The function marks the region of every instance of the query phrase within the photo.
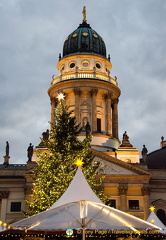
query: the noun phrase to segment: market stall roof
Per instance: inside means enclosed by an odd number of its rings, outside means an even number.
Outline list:
[[[82,200],[84,201],[79,201],[71,203],[66,204],[62,206],[48,210],[25,219],[19,221],[11,225],[13,227],[19,227],[28,229],[39,230],[64,230],[68,228],[76,229],[80,229],[84,228],[89,229],[97,229],[131,230],[135,231],[137,230],[156,229],[160,229],[153,224],[152,224],[121,211],[110,207],[103,204],[90,201]]]
[[[86,200],[98,203],[102,203],[102,201],[98,198],[89,185],[82,172],[82,170],[80,166],[79,166],[75,175],[75,176],[70,184],[68,188],[64,193],[59,199],[58,201],[54,203],[50,209],[51,209],[73,202],[84,200]]]
[[[38,230],[66,230],[67,228],[78,229],[86,228],[87,229],[101,229],[112,230],[110,229],[119,230],[130,230],[137,231],[135,230],[157,229],[161,229],[154,225],[155,224],[150,223],[114,208],[104,205],[99,199],[92,190],[86,180],[84,176],[80,167],[79,166],[74,178],[69,187],[59,200],[49,209],[45,211],[19,221],[10,225],[14,227],[25,229]]]
[[[166,227],[160,220],[157,216],[154,211],[151,211],[151,212],[147,220],[147,222],[154,224],[158,226],[164,230],[160,230],[160,233],[166,233]]]

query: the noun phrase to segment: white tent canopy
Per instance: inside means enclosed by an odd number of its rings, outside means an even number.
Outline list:
[[[66,230],[67,228],[78,229],[98,229],[131,230],[160,229],[153,224],[140,219],[119,210],[109,207],[102,203],[92,190],[86,180],[84,176],[80,167],[79,166],[74,178],[69,187],[59,200],[49,209],[45,211],[25,219],[19,221],[10,225],[13,227],[19,227],[28,229],[39,230]]]
[[[147,222],[152,223],[162,228],[164,230],[160,230],[160,233],[166,233],[166,227],[160,220],[157,216],[154,211],[152,211],[149,216],[147,220]]]
[[[102,201],[98,198],[89,185],[84,176],[82,172],[81,167],[78,167],[78,169],[73,179],[68,188],[64,193],[59,199],[56,203],[55,202],[51,208],[51,209],[54,208],[73,202],[84,200],[87,200],[98,203],[102,203]]]

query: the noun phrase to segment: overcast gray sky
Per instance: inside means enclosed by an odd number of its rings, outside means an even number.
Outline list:
[[[121,140],[124,131],[127,131],[131,142],[140,152],[144,143],[150,152],[160,148],[161,135],[166,138],[166,130],[165,126],[166,118],[166,9],[166,0],[53,0],[0,0],[0,30],[1,34],[0,43],[0,143],[0,163],[3,163],[3,157],[5,153],[6,140],[10,143],[10,163],[26,163],[27,159],[27,149],[30,142],[35,146],[39,144],[42,132],[49,128],[50,112],[50,101],[47,92],[52,79],[52,75],[57,75],[56,65],[58,60],[58,55],[62,52],[63,44],[68,34],[75,30],[82,21],[82,9],[85,4],[87,10],[87,19],[92,28],[100,34],[105,41],[107,49],[107,54],[111,54],[111,60],[113,67],[111,74],[112,77],[117,76],[119,87],[122,92],[119,103],[119,139]]]

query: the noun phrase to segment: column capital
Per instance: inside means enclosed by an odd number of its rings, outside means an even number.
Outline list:
[[[91,95],[92,95],[96,96],[98,92],[98,89],[97,88],[93,88],[91,91]]]
[[[80,88],[74,88],[73,90],[75,95],[80,95],[81,91]]]
[[[126,195],[128,190],[128,187],[124,186],[120,186],[119,188],[118,186],[118,194],[121,195]]]
[[[119,100],[118,98],[115,98],[113,101],[114,104],[118,104]]]
[[[150,195],[150,191],[151,191],[150,187],[142,187],[141,190],[143,196],[146,195]]]
[[[113,95],[113,93],[109,91],[106,95],[106,98],[111,99]]]
[[[58,99],[54,97],[50,97],[50,104],[52,104],[56,105],[58,103]]]
[[[0,199],[4,198],[8,198],[10,192],[8,191],[0,191]]]

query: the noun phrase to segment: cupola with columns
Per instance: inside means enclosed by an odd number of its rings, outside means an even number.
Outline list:
[[[73,110],[77,121],[83,128],[82,132],[80,135],[80,139],[84,138],[86,134],[86,124],[89,123],[92,136],[92,140],[91,144],[94,149],[101,151],[110,151],[118,149],[120,142],[118,138],[118,104],[120,93],[116,77],[112,78],[110,74],[112,67],[110,60],[110,56],[106,57],[106,47],[103,38],[95,31],[91,27],[87,22],[86,17],[86,9],[84,6],[83,11],[83,21],[81,25],[66,38],[63,48],[63,57],[59,56],[59,60],[57,67],[59,74],[57,77],[53,76],[50,88],[47,90],[51,100],[51,122],[53,122],[56,105],[56,100],[58,93],[62,92],[65,96],[65,100],[70,110]]]

